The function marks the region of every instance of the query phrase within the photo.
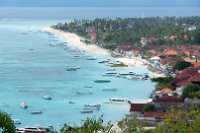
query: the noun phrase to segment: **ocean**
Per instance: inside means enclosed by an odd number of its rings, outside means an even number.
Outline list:
[[[65,42],[59,37],[39,31],[44,27],[57,23],[57,21],[21,20],[1,20],[0,23],[0,101],[0,109],[10,114],[13,119],[20,119],[22,123],[16,127],[33,126],[36,124],[44,125],[51,124],[58,130],[62,127],[64,123],[69,123],[79,125],[86,118],[96,116],[97,118],[103,114],[105,122],[110,121],[114,123],[122,119],[129,112],[130,106],[129,104],[107,104],[106,102],[112,97],[125,97],[132,101],[132,102],[145,101],[149,99],[150,94],[154,88],[154,84],[149,80],[129,80],[117,77],[105,77],[112,81],[109,83],[94,83],[94,80],[105,78],[101,75],[106,72],[109,67],[97,62],[113,57],[106,55],[100,55],[83,51],[83,57],[74,59],[74,55],[80,54],[79,50],[74,50],[64,45]],[[91,114],[84,114],[80,113],[84,104],[89,104],[91,103],[100,103],[101,107],[99,111],[95,111]],[[138,74],[148,73],[150,72],[146,69],[135,67],[124,68],[116,68],[116,72],[134,72]],[[117,92],[105,92],[101,90],[107,87],[117,88]],[[76,71],[66,71],[66,69],[71,66],[80,66],[80,69]],[[26,102],[29,108],[25,109],[20,107],[20,102]],[[46,100],[42,98],[46,95],[52,95],[52,100]],[[85,94],[83,95],[77,94],[77,91],[86,92],[92,92],[92,94]],[[31,111],[42,111],[42,114],[35,115],[31,114]],[[86,56],[96,57],[98,60],[86,60]],[[83,86],[92,86],[92,88],[86,88]],[[69,104],[70,100],[74,102],[74,104]]]

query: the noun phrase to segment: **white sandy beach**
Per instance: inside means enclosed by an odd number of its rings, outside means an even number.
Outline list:
[[[109,53],[109,51],[102,48],[98,46],[94,45],[86,45],[85,43],[81,42],[81,40],[85,40],[84,39],[73,33],[65,32],[58,30],[53,29],[49,27],[48,28],[44,28],[43,31],[44,31],[55,34],[55,35],[59,36],[65,40],[65,41],[69,43],[66,45],[69,45],[71,47],[77,48],[81,50],[85,50],[85,51],[94,53],[99,54],[108,55]]]
[[[55,35],[60,37],[65,40],[65,41],[69,43],[67,45],[71,47],[77,48],[81,50],[85,50],[85,51],[98,54],[109,55],[110,53],[111,52],[107,50],[95,45],[87,45],[80,40],[84,40],[84,39],[73,33],[65,32],[58,30],[53,29],[49,27],[46,28],[42,29],[42,31],[43,31],[55,34]],[[145,68],[147,68],[147,65],[145,64],[149,63],[145,60],[137,57],[130,58],[126,57],[122,57],[120,58],[116,58],[116,60],[120,61],[127,65],[132,66],[140,67]],[[162,77],[165,75],[161,73],[151,72],[150,75],[150,77]]]

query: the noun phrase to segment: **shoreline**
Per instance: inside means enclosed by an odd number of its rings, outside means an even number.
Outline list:
[[[47,27],[45,28],[40,31],[48,32],[60,37],[66,41],[68,46],[80,49],[81,50],[82,50],[96,54],[107,55],[111,55],[111,53],[110,51],[100,47],[96,45],[88,45],[82,42],[81,40],[85,40],[83,38],[74,33],[66,32],[54,29],[50,27]],[[162,72],[158,71],[153,71],[149,70],[148,66],[149,62],[147,60],[136,57],[129,58],[127,57],[118,57],[114,59],[121,62],[122,62],[127,65],[133,67],[138,67],[142,68],[147,69],[150,71],[150,78],[159,77],[163,77],[166,75]]]

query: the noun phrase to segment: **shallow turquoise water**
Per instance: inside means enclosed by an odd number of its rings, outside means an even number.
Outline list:
[[[58,45],[64,41],[46,33],[40,32],[38,30],[45,26],[57,23],[53,21],[17,21],[0,21],[0,100],[0,109],[9,113],[14,118],[20,119],[22,123],[20,127],[38,124],[44,125],[51,124],[58,129],[65,123],[69,123],[80,124],[82,119],[87,117],[104,115],[105,121],[110,121],[115,122],[121,119],[125,114],[129,112],[129,104],[105,104],[104,102],[113,97],[126,97],[132,101],[142,101],[147,99],[154,88],[154,84],[149,81],[136,81],[113,77],[108,77],[111,81],[111,83],[99,84],[93,82],[95,79],[106,78],[101,76],[110,67],[97,63],[97,62],[111,57],[103,55],[95,55],[91,53],[85,53],[85,55],[89,55],[97,57],[97,60],[93,61],[86,60],[85,58],[75,59],[72,57],[78,53],[76,52],[70,52],[69,49],[65,50],[62,45]],[[90,114],[81,114],[80,111],[83,107],[83,105],[88,103],[100,103],[102,106],[100,110]],[[126,72],[133,71],[137,73],[147,73],[150,71],[140,68],[118,68],[116,72]],[[104,92],[100,90],[106,87],[114,87],[119,90],[116,92]],[[74,72],[65,70],[70,66],[81,66],[80,70]],[[80,95],[76,94],[76,91],[89,91],[93,92],[93,95]],[[22,109],[19,105],[24,100],[29,106],[27,110]],[[40,110],[44,113],[40,115],[31,115],[30,112],[34,110]],[[48,101],[41,98],[45,95],[52,95],[52,101]],[[55,47],[49,46],[49,44],[58,44]],[[68,104],[69,101],[74,101],[76,104]],[[92,86],[92,88],[85,88],[82,86]]]

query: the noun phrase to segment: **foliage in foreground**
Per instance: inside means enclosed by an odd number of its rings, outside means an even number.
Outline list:
[[[8,114],[2,111],[0,111],[0,129],[4,130],[3,131],[3,133],[14,133],[15,131],[15,127],[14,123]]]
[[[171,109],[168,113],[164,120],[164,124],[157,127],[154,132],[157,133],[199,133],[200,131],[200,108],[195,106],[196,107],[192,107],[187,111],[185,111],[183,107],[179,107],[179,109]]]
[[[86,118],[88,119],[84,120],[82,125],[80,126],[72,126],[65,124],[63,128],[60,131],[60,133],[95,133],[99,132],[104,133],[109,130],[109,129],[112,125],[110,123],[106,124],[103,123],[103,116],[99,117],[101,118],[96,119],[95,117],[91,118]]]

